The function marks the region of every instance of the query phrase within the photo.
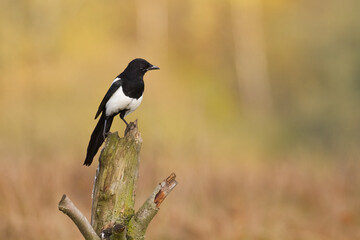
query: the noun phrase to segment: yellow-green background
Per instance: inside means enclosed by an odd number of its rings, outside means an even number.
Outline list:
[[[143,139],[140,174],[137,192],[137,207],[146,199],[158,182],[175,171],[179,184],[166,200],[148,230],[147,239],[310,239],[360,239],[360,167],[358,162],[360,133],[360,2],[356,0],[292,0],[218,0],[178,1],[156,0],[117,1],[1,0],[0,6],[0,232],[3,239],[81,239],[81,235],[69,219],[56,209],[63,192],[67,194],[86,216],[90,216],[91,192],[97,160],[90,168],[82,166],[88,141],[96,122],[93,118],[101,100],[114,78],[134,57],[142,57],[162,69],[145,74],[145,97],[139,109],[127,117],[128,122],[138,119]],[[124,124],[118,117],[113,124],[112,131],[124,132]]]

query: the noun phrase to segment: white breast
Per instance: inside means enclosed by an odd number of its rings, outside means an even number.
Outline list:
[[[128,110],[125,115],[125,116],[129,114],[135,110],[140,104],[142,100],[142,96],[138,99],[134,99],[126,96],[123,91],[121,86],[110,98],[106,104],[106,115],[108,116],[116,114],[123,110],[127,109]]]
[[[126,116],[134,111],[138,108],[142,101],[143,96],[142,96],[138,99],[132,99],[131,103],[128,105],[127,109],[130,109],[125,113],[125,117]]]

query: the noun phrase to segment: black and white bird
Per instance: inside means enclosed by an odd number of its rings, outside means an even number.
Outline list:
[[[95,119],[101,114],[100,118],[91,136],[87,150],[86,158],[83,164],[88,166],[92,163],[93,159],[106,137],[106,135],[109,131],[114,117],[119,114],[120,117],[128,127],[128,122],[123,118],[138,108],[143,98],[144,86],[143,76],[147,71],[152,70],[159,69],[158,67],[151,64],[145,60],[140,58],[138,58],[131,61],[123,72],[116,77],[100,104],[97,112],[95,116]]]

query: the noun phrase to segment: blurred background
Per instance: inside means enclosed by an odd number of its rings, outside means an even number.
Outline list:
[[[360,98],[360,2],[356,0],[335,1],[277,0],[169,1],[165,0],[107,1],[82,1],[1,0],[0,5],[0,160],[0,233],[7,239],[83,239],[69,218],[58,211],[57,205],[63,193],[67,194],[84,214],[90,219],[91,195],[97,160],[90,168],[82,166],[88,141],[96,122],[93,118],[100,102],[113,80],[133,58],[141,57],[162,68],[145,76],[145,95],[141,107],[126,118],[129,122],[138,119],[143,142],[136,208],[140,206],[158,183],[172,172],[176,172],[179,184],[166,200],[148,230],[146,239],[328,239],[360,239],[360,168],[359,164],[360,120],[359,102]],[[111,129],[123,134],[125,126],[117,117]]]

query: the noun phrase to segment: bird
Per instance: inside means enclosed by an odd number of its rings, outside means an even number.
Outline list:
[[[118,75],[113,81],[109,89],[105,95],[99,106],[95,116],[95,120],[101,114],[97,124],[91,135],[87,150],[86,158],[83,165],[90,166],[98,150],[104,141],[111,127],[113,119],[116,115],[119,115],[121,120],[126,124],[126,128],[129,125],[125,119],[125,117],[137,109],[142,102],[144,90],[144,82],[143,77],[146,72],[152,70],[161,69],[142,58],[136,58],[130,62],[123,72]]]

